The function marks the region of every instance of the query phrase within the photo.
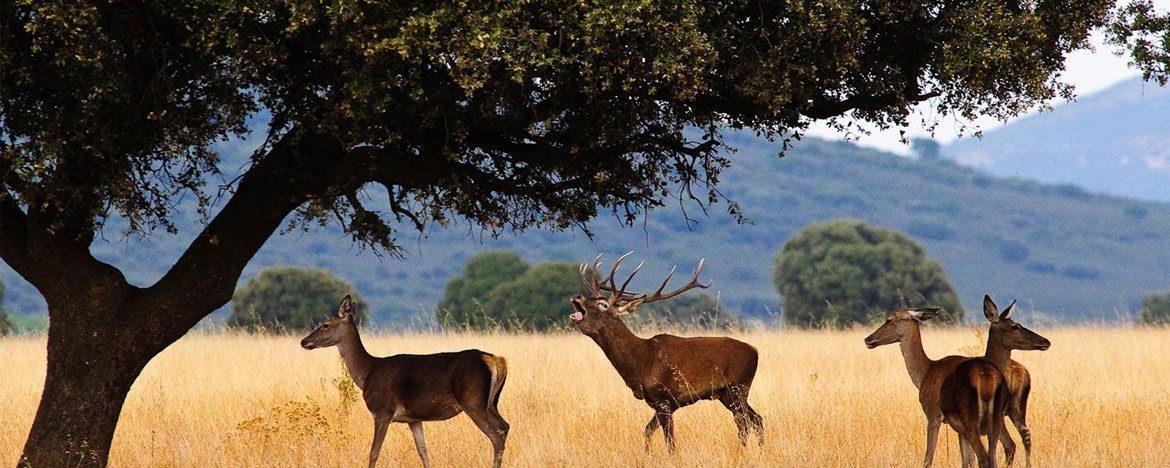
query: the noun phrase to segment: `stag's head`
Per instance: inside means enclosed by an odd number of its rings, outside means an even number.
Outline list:
[[[919,323],[935,317],[941,312],[942,308],[938,307],[930,307],[908,308],[903,307],[894,311],[881,326],[865,339],[866,346],[871,349],[876,347],[900,342],[907,336],[917,330]]]
[[[331,316],[318,326],[301,341],[301,346],[305,349],[309,350],[337,345],[347,334],[356,330],[354,314],[354,303],[348,294],[343,299],[340,304],[336,315]]]
[[[1049,340],[1019,324],[1009,317],[1015,307],[1015,300],[1000,313],[997,305],[989,296],[985,295],[983,305],[985,316],[991,324],[988,337],[989,344],[993,344],[1015,350],[1047,350],[1051,344]]]
[[[640,305],[671,298],[691,289],[698,288],[707,289],[711,283],[704,284],[699,282],[698,277],[704,261],[701,259],[693,272],[689,281],[677,289],[670,292],[663,292],[675,272],[675,268],[671,269],[659,288],[652,294],[643,294],[626,291],[629,283],[642,267],[644,262],[635,267],[619,288],[616,282],[615,277],[622,263],[633,252],[629,252],[617,259],[612,266],[607,278],[602,279],[599,275],[601,268],[601,255],[597,256],[591,265],[582,264],[580,269],[582,281],[587,293],[574,296],[571,300],[573,312],[570,317],[578,330],[587,335],[594,336],[611,324],[620,322],[620,316],[634,312]]]

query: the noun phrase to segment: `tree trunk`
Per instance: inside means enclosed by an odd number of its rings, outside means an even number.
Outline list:
[[[99,306],[79,314],[55,309],[50,305],[51,322],[48,339],[47,374],[41,400],[18,466],[38,467],[75,466],[105,466],[119,415],[129,389],[143,368],[166,345],[156,346],[167,339],[161,340],[162,330],[136,326],[146,324],[141,315]],[[76,307],[95,306],[93,302],[74,297],[72,301]]]

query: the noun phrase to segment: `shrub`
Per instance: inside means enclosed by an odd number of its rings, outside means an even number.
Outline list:
[[[676,327],[710,330],[731,330],[739,328],[736,314],[722,308],[717,298],[709,294],[693,292],[664,301],[651,303],[638,308],[628,321],[632,325],[638,327],[655,327],[659,328]]]
[[[3,307],[4,287],[3,283],[0,281],[0,336],[7,336],[13,332],[13,325]]]
[[[488,324],[480,321],[486,318],[482,312],[483,302],[491,291],[501,284],[514,280],[528,270],[529,266],[515,252],[504,250],[492,250],[479,253],[471,257],[466,264],[461,275],[450,280],[446,286],[443,300],[436,307],[436,320],[440,326],[447,329],[466,328],[484,329]]]
[[[1151,325],[1170,325],[1170,293],[1164,294],[1151,294],[1144,297],[1141,303],[1140,314],[1140,319],[1141,323]]]
[[[832,221],[808,226],[785,244],[781,253],[777,255],[774,283],[782,298],[783,317],[787,324],[803,327],[829,326],[838,328],[871,322],[904,305],[932,305],[944,307],[944,313],[937,321],[944,322],[960,320],[963,313],[961,303],[939,264],[925,257],[923,249],[911,239],[893,230],[877,228],[859,221]]]
[[[480,310],[482,318],[471,322],[510,330],[545,331],[565,329],[569,327],[569,298],[583,292],[579,270],[576,264],[563,261],[546,261],[528,270],[514,280],[500,285],[489,292]]]
[[[283,266],[264,269],[235,292],[231,306],[232,310],[226,324],[230,328],[252,331],[284,331],[293,332],[308,331],[332,314],[336,313],[338,303],[346,295],[352,295],[357,306],[355,316],[359,325],[365,322],[368,308],[351,284],[336,277],[328,270]]]

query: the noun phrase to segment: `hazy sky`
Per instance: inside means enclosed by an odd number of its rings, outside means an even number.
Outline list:
[[[1093,39],[1096,46],[1095,51],[1079,51],[1069,56],[1064,76],[1066,82],[1073,84],[1076,88],[1077,95],[1086,95],[1105,88],[1119,81],[1139,75],[1138,71],[1127,66],[1128,58],[1115,55],[1114,48],[1102,44],[1102,40],[1099,35]],[[907,146],[900,141],[900,134],[898,128],[881,132],[874,132],[869,135],[855,135],[851,138],[861,145],[875,147],[885,150],[904,154],[908,152]],[[960,126],[952,117],[938,118],[939,124],[934,133],[934,138],[944,143],[953,140],[958,134]],[[828,138],[843,138],[845,135],[823,125],[814,125],[808,134]],[[923,120],[919,117],[912,119],[912,126],[906,130],[908,136],[928,136],[922,125],[915,122]],[[977,122],[979,128],[985,131],[1004,124],[991,119],[985,119]],[[1170,0],[1154,0],[1155,5],[1162,11],[1170,9]]]

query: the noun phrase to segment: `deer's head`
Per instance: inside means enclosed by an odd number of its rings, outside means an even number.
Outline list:
[[[943,308],[937,307],[903,308],[896,309],[879,328],[864,339],[868,348],[874,348],[880,346],[901,342],[906,336],[917,331],[919,323],[936,317]]]
[[[672,269],[655,293],[648,295],[625,291],[632,279],[643,266],[644,262],[635,267],[619,288],[616,283],[615,277],[621,264],[632,252],[628,252],[615,261],[607,278],[602,279],[597,272],[601,269],[601,254],[596,257],[592,265],[582,264],[580,269],[582,280],[588,295],[578,294],[571,299],[572,313],[570,318],[578,329],[584,334],[594,336],[610,325],[621,321],[620,316],[634,312],[640,305],[671,298],[691,289],[698,288],[708,288],[711,283],[703,284],[697,279],[704,261],[700,260],[688,282],[678,289],[667,293],[663,292],[674,273],[676,268]]]
[[[997,304],[986,294],[983,303],[984,312],[987,319],[991,324],[988,337],[989,345],[994,345],[1014,350],[1047,350],[1050,346],[1050,341],[1042,336],[1022,326],[1009,317],[1015,307],[1015,300],[1000,313]]]
[[[301,346],[308,350],[325,347],[335,346],[349,333],[356,331],[354,312],[354,305],[351,297],[347,294],[340,303],[337,314],[329,317],[301,341]]]

